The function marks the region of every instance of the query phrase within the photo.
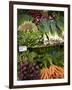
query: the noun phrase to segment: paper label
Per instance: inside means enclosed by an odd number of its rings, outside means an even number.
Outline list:
[[[27,51],[27,46],[19,46],[19,52]]]

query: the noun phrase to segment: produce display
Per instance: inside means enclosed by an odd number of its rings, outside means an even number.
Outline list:
[[[64,78],[64,12],[60,11],[52,11],[28,10],[24,10],[18,9],[17,14],[18,21],[17,26],[18,27],[17,34],[17,44],[18,48],[17,55],[17,79],[20,80],[35,80],[52,79],[60,79]],[[19,51],[19,47],[22,47],[20,46],[25,46],[22,51]]]

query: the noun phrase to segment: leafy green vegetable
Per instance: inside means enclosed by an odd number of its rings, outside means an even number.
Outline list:
[[[31,46],[35,46],[36,45],[40,43],[38,42],[40,42],[42,38],[42,34],[39,32],[28,32],[18,31],[18,35],[17,33],[18,37],[17,36],[18,40],[17,38],[18,42],[18,45],[25,45],[29,47]]]
[[[64,22],[63,21],[65,20],[61,20],[65,17],[59,16],[59,18],[54,19],[50,20],[46,20],[46,19],[41,20],[41,21],[38,27],[39,27],[39,30],[43,33],[47,33],[48,37],[50,35],[54,36],[55,34],[59,36],[62,36],[62,34],[64,31]]]
[[[48,21],[45,19],[41,21],[38,27],[39,27],[39,30],[43,33],[49,33],[50,31],[50,21]]]
[[[18,26],[25,22],[26,21],[31,21],[32,22],[34,18],[30,15],[26,14],[22,14],[18,15],[17,19],[18,17]]]
[[[30,21],[25,21],[23,24],[19,25],[18,30],[26,32],[32,32],[33,31],[34,32],[38,32],[38,29],[36,25],[34,25],[36,24]]]
[[[38,50],[37,49],[31,49],[30,51],[29,49],[27,51],[24,52],[19,54],[18,58],[19,58],[18,61],[20,60],[21,63],[22,61],[28,60],[30,63],[33,63],[34,62],[37,63],[40,66],[40,68],[43,68],[43,67],[48,67],[53,64],[58,66],[64,66],[64,51],[63,48],[62,49],[60,47],[57,48],[57,47],[54,48],[53,46],[52,48],[42,48],[42,52],[41,52],[41,49],[38,48]],[[43,52],[43,50],[45,51]],[[40,51],[39,51],[40,50]],[[20,58],[19,57],[20,57]]]

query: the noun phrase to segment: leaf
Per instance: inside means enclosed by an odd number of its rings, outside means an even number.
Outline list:
[[[34,18],[30,15],[26,14],[19,14],[17,18],[18,18],[18,26],[25,22],[26,21],[33,21]]]
[[[50,26],[51,30],[50,31],[53,36],[56,34],[57,34],[56,31],[56,22],[53,20],[49,21],[51,22]]]
[[[18,45],[25,45],[29,47],[31,47],[37,45],[39,45],[37,44],[41,41],[42,37],[42,33],[38,32],[27,32],[19,31],[17,35],[18,35],[17,39],[18,41]]]
[[[57,26],[61,31],[62,32],[64,32],[64,23],[62,23],[62,22],[57,20],[56,22],[58,23],[56,24]]]
[[[60,30],[62,34],[64,31],[64,16],[59,16],[59,18],[56,18],[56,25]]]
[[[37,55],[37,53],[33,52],[29,52],[29,53],[28,57],[29,61],[33,62],[34,59]]]

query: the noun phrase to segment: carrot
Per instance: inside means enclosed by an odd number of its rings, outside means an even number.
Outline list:
[[[41,80],[44,76],[44,69],[42,69],[41,72]]]
[[[63,69],[59,67],[55,66],[57,70],[63,73]]]
[[[47,69],[47,74],[49,80],[49,69]]]
[[[55,71],[56,77],[57,79],[59,76],[60,75],[56,72]]]
[[[48,72],[47,74],[48,70],[47,68],[45,71],[46,75],[46,79],[48,79]]]
[[[55,72],[61,75],[62,73],[55,68]]]
[[[41,80],[44,76],[44,73],[41,74]]]
[[[41,71],[41,79],[48,79],[59,78],[63,78],[64,76],[64,68],[63,68],[59,66],[51,65],[53,66],[51,66],[48,68],[43,68]]]
[[[49,67],[49,78],[50,78],[52,71],[52,67]]]
[[[42,68],[41,75],[41,79],[48,79],[48,68],[44,68],[43,70]]]
[[[60,67],[58,68],[63,72],[64,72],[64,68]]]
[[[55,78],[64,77],[64,72],[63,68],[53,65],[54,66],[50,66],[49,69],[49,71],[52,73],[49,73],[49,78],[53,78],[51,77]]]
[[[47,71],[47,67],[44,72],[45,74],[44,79],[47,79],[48,78]]]
[[[56,78],[56,73],[54,71],[53,78]]]
[[[49,69],[50,73],[49,71],[49,76],[50,78],[53,77],[54,72],[54,68],[55,68],[53,64],[52,67],[51,65]],[[55,76],[54,75],[54,77],[55,77]]]
[[[59,75],[59,77],[63,77],[63,73],[62,73],[57,70],[56,69],[56,73],[60,74]]]

